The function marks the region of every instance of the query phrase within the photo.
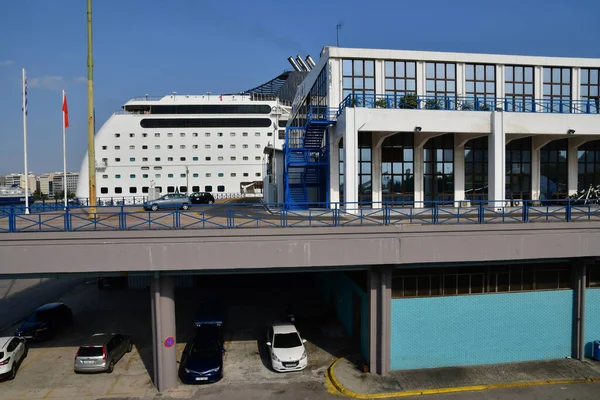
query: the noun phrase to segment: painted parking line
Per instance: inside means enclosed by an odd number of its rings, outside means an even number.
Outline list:
[[[65,373],[61,379],[43,396],[44,399],[48,398],[53,391],[58,388],[58,386],[70,375],[67,373]]]
[[[35,356],[25,363],[20,366],[19,371],[22,371],[45,354],[46,353],[50,351],[47,347],[46,349],[42,349],[39,351],[35,352]],[[31,351],[29,351],[28,356],[26,359],[27,361],[27,359],[31,353]]]

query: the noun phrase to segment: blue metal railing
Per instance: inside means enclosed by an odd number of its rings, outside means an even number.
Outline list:
[[[85,206],[61,208],[32,211],[28,214],[24,214],[24,206],[14,206],[0,214],[0,232],[27,232],[147,230],[201,229],[275,228],[298,227],[385,226],[412,224],[430,225],[534,223],[588,221],[600,221],[600,204],[577,200],[566,199],[542,201],[457,201],[453,203],[432,201],[414,202],[410,205],[397,205],[390,203],[313,203],[299,204],[299,209],[290,209],[281,204],[252,203],[234,204],[193,205],[187,210],[170,210],[146,211],[136,206],[98,206],[95,213]]]
[[[411,94],[402,95],[384,94],[367,94],[351,93],[341,102],[338,111],[338,115],[347,107],[384,108],[397,109],[441,110],[464,111],[488,111],[500,110],[512,112],[568,113],[600,114],[600,101],[593,99],[572,100],[550,99],[538,99],[518,97],[497,98],[489,97],[459,96],[436,96],[432,95],[422,96]]]

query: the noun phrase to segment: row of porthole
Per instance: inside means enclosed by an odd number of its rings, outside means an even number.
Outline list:
[[[263,158],[260,156],[255,156],[255,161],[259,161]],[[236,156],[231,156],[230,159],[232,162],[237,160]],[[130,162],[135,162],[136,158],[131,156],[129,159]],[[148,162],[148,157],[143,157],[141,162]],[[216,159],[219,161],[223,161],[225,157],[220,156]],[[155,157],[154,161],[159,162],[161,161],[161,157]],[[209,156],[205,157],[205,161],[210,161],[213,159]],[[166,161],[174,161],[174,157],[168,157]],[[199,161],[199,157],[193,157],[191,161]],[[247,161],[249,160],[248,156],[243,156],[242,160]],[[188,159],[185,157],[180,157],[180,161],[185,161]],[[117,162],[121,162],[121,158],[115,158],[114,161]],[[105,163],[109,161],[106,157],[101,160]]]
[[[174,186],[167,186],[167,193],[175,193],[177,188]],[[138,188],[134,186],[135,187],[129,187],[129,194],[134,194],[138,193]],[[212,185],[208,185],[204,187],[206,193],[214,191]],[[217,185],[217,192],[225,192],[225,185]],[[123,194],[122,187],[115,187],[114,190],[115,194]],[[185,186],[179,186],[179,193],[187,193],[187,187]],[[108,194],[109,190],[108,187],[101,187],[101,194]],[[192,186],[192,192],[200,192],[200,186]],[[141,193],[149,193],[149,187],[142,187]],[[159,192],[162,193],[162,187],[158,186],[155,189],[159,189]]]
[[[231,172],[229,177],[236,177],[238,173]],[[114,179],[121,179],[121,174],[116,174]],[[191,176],[194,178],[198,178],[200,174],[195,173]],[[132,179],[136,178],[136,174],[131,174],[128,176]],[[102,179],[108,179],[110,175],[102,175]],[[149,174],[143,174],[141,178],[149,178]],[[262,173],[259,172],[255,173],[255,177],[260,177]],[[206,173],[204,177],[210,177],[213,175],[210,173]],[[160,174],[155,174],[155,178],[160,178],[163,176]],[[167,177],[170,178],[174,178],[174,174],[168,174]],[[187,174],[180,174],[180,178],[185,178]],[[218,177],[224,177],[224,173],[218,173]],[[250,173],[243,173],[243,177],[248,177]]]
[[[154,150],[161,150],[161,145],[155,145]],[[254,144],[256,149],[262,148],[262,144]],[[113,150],[119,150],[121,149],[120,145],[115,145]],[[230,148],[233,149],[237,148],[237,144],[230,144]],[[210,144],[206,144],[204,149],[210,149],[212,148]],[[128,150],[135,150],[135,145],[130,145]],[[148,145],[142,145],[142,150],[148,150]],[[180,145],[180,150],[185,150],[187,145]],[[167,149],[174,150],[173,145],[167,145]],[[216,145],[219,150],[224,148],[222,144]],[[248,144],[243,144],[242,146],[243,150],[248,148]],[[103,145],[101,150],[107,150],[109,146]],[[193,145],[193,149],[198,149],[198,145]]]
[[[113,137],[118,138],[122,135],[119,133],[115,133]],[[230,132],[230,137],[235,137],[237,133],[233,132]],[[258,132],[254,132],[256,137],[260,137],[262,133]],[[223,133],[218,131],[217,136],[219,137],[223,137]],[[248,132],[243,132],[241,136],[246,137],[248,136]],[[130,133],[128,137],[133,138],[135,137],[135,133]],[[211,133],[206,131],[205,136],[206,137],[210,137]],[[195,133],[192,133],[192,137],[198,137],[198,133],[193,132]],[[173,133],[167,133],[167,137],[173,137]],[[160,133],[156,133],[155,132],[154,137],[160,137]],[[142,137],[148,137],[147,133],[142,133]],[[180,133],[180,137],[184,137],[187,135],[184,133]],[[272,132],[267,132],[267,136],[272,136]]]

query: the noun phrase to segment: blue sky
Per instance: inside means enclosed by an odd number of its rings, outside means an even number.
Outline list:
[[[382,48],[581,57],[600,57],[598,16],[600,12],[600,2],[596,0],[505,0],[501,2],[463,0],[459,1],[435,0],[416,2],[402,0],[330,1],[219,0],[94,0],[94,36],[96,127],[100,128],[112,112],[133,96],[148,94],[161,95],[175,91],[179,93],[225,93],[245,90],[267,81],[289,67],[286,59],[289,55],[310,54],[317,60],[322,46],[336,44],[335,25],[341,22],[340,45],[346,47]],[[87,147],[86,104],[86,0],[1,0],[0,5],[0,174],[23,171],[23,154],[21,100],[21,68],[27,68],[29,84],[28,147],[29,169],[37,174],[62,169],[61,114],[61,88],[67,90],[71,126],[67,131],[68,169],[78,171]]]

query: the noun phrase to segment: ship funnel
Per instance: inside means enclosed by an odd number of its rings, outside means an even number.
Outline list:
[[[311,68],[311,69],[315,67],[316,65],[315,61],[314,61],[310,55],[309,54],[306,58],[306,62]]]
[[[296,62],[292,56],[291,56],[287,58],[288,61],[296,71],[301,71],[301,69]]]
[[[297,55],[296,58],[297,63],[299,64],[304,71],[310,72],[311,69],[300,56],[301,55]]]

